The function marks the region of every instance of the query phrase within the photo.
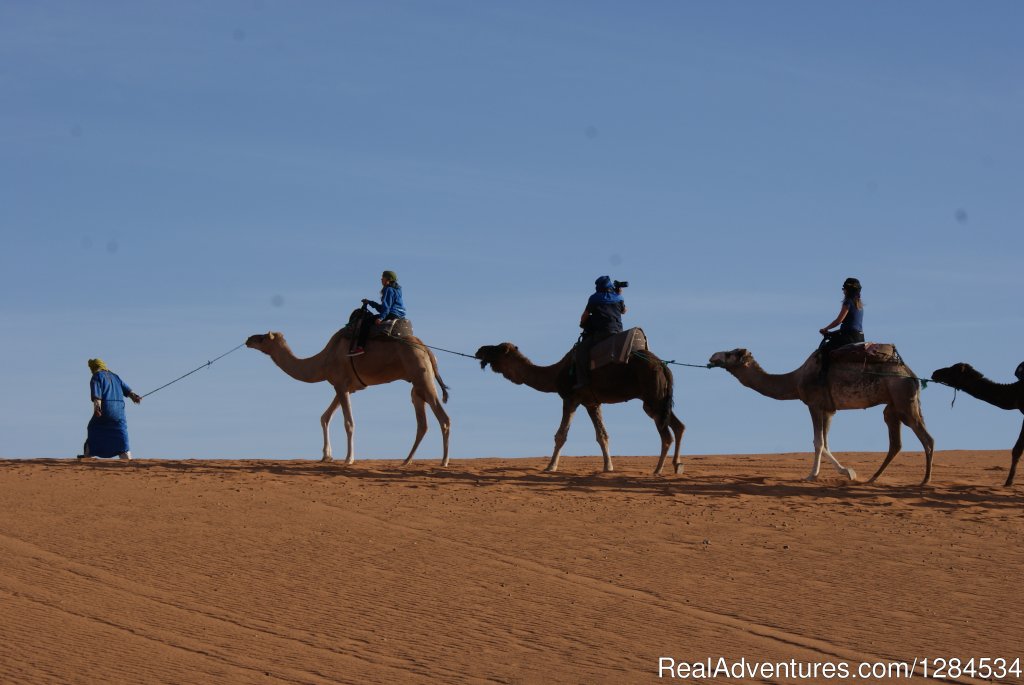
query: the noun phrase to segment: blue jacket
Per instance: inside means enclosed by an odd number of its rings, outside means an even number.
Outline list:
[[[403,299],[401,286],[397,285],[389,285],[382,288],[381,295],[381,303],[369,302],[367,304],[378,312],[378,318],[385,320],[390,314],[394,318],[402,319],[406,317],[406,311]]]
[[[586,308],[590,315],[583,327],[585,334],[618,333],[623,331],[621,316],[625,308],[624,299],[618,294],[613,291],[599,291],[590,296]]]

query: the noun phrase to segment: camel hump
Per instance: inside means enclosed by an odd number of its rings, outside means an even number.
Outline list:
[[[864,342],[866,343],[853,343],[831,350],[831,359],[835,362],[878,364],[904,363],[894,344],[880,343]]]
[[[628,362],[631,355],[635,352],[648,350],[646,335],[640,327],[634,327],[614,335],[594,345],[591,351],[591,370],[610,364],[623,364]]]

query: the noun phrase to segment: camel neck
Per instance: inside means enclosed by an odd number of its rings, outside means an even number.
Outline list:
[[[798,375],[799,369],[785,374],[770,374],[764,371],[757,362],[753,361],[749,365],[735,368],[729,370],[743,385],[752,389],[765,396],[779,400],[792,400],[799,399],[798,384]]]
[[[297,358],[286,343],[282,342],[280,346],[274,348],[270,353],[271,358],[280,369],[296,380],[309,383],[323,382],[327,379],[325,362],[330,345],[316,355],[306,358]]]
[[[505,378],[516,384],[522,384],[544,393],[553,393],[558,391],[557,381],[568,359],[568,355],[555,364],[548,366],[537,366],[524,357],[520,357],[510,361],[500,372]]]
[[[1007,384],[997,383],[980,374],[976,377],[964,376],[956,380],[954,386],[976,398],[1003,409],[1009,410],[1016,409],[1024,410],[1024,404],[1021,399],[1021,393],[1024,386],[1024,381]]]

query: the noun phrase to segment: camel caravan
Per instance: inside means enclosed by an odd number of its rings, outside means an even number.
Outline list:
[[[545,367],[534,364],[510,342],[481,346],[474,355],[482,369],[490,369],[514,383],[562,398],[562,414],[546,472],[556,472],[574,413],[582,405],[591,419],[606,471],[613,472],[608,433],[602,420],[601,406],[639,399],[645,413],[653,420],[660,439],[660,455],[653,474],[661,475],[668,452],[672,449],[674,474],[683,473],[680,451],[685,427],[673,411],[674,378],[669,365],[650,350],[641,328],[621,329],[620,317],[626,310],[620,294],[627,284],[604,277],[596,281],[599,297],[592,296],[581,320],[582,337],[559,361]],[[354,427],[350,394],[368,387],[403,380],[412,385],[411,396],[417,423],[416,437],[403,465],[411,462],[428,428],[426,409],[429,405],[440,427],[443,447],[441,466],[449,465],[450,418],[443,408],[449,392],[439,373],[436,356],[412,331],[393,272],[383,272],[382,305],[365,300],[346,326],[335,333],[321,351],[309,358],[297,358],[280,332],[251,335],[245,345],[265,353],[288,376],[307,383],[330,382],[336,395],[320,419],[323,436],[322,462],[332,462],[329,426],[336,409],[342,409],[347,437],[346,464],[354,464]],[[839,473],[854,482],[858,476],[852,468],[843,466],[829,450],[829,427],[837,411],[882,406],[889,439],[888,453],[867,483],[875,483],[902,448],[901,426],[908,425],[922,445],[926,462],[921,486],[930,483],[935,441],[926,429],[920,402],[922,383],[891,344],[864,342],[862,333],[852,342],[828,345],[828,327],[821,330],[826,340],[798,369],[782,374],[766,373],[747,349],[715,352],[706,367],[724,369],[744,385],[767,397],[780,400],[800,400],[808,408],[812,421],[814,454],[808,481],[817,480],[823,455]],[[1016,369],[1017,382],[1002,384],[989,380],[966,363],[961,363],[935,371],[931,380],[951,386],[1002,409],[1024,411],[1024,362]],[[1005,486],[1011,486],[1024,446],[1024,425],[1011,453],[1011,465]],[[849,295],[853,281],[859,298],[859,282],[848,278],[843,291]],[[846,299],[843,307],[833,326],[847,318]],[[382,313],[376,318],[366,310],[369,305]],[[601,333],[587,336],[588,327]]]

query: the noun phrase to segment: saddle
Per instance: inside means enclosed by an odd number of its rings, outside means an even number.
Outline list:
[[[371,324],[368,339],[381,338],[405,338],[413,335],[413,329],[411,321],[407,318],[386,320],[379,324]],[[348,322],[341,330],[341,336],[350,339],[354,337],[361,319],[365,316],[372,316],[360,309],[356,309],[351,314]]]
[[[635,351],[648,351],[647,338],[641,328],[635,327],[614,335],[594,345],[591,351],[590,369],[596,369],[611,364],[623,364],[628,363],[630,357]]]
[[[865,342],[865,343],[854,343],[843,346],[830,351],[830,360],[834,363],[882,364],[899,364],[904,362],[893,344]]]

